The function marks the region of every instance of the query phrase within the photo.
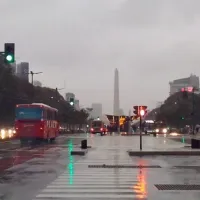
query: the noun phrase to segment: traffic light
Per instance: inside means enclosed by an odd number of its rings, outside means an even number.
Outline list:
[[[147,106],[139,106],[139,115],[142,116],[146,115],[147,111]]]
[[[73,106],[74,106],[74,98],[70,98],[70,105]]]
[[[4,46],[4,60],[6,64],[13,63],[15,62],[15,44],[13,43],[5,43]]]
[[[139,114],[139,106],[135,106],[133,107],[134,109],[133,113],[135,114],[135,116],[133,117],[138,118]]]
[[[182,120],[186,119],[182,116],[181,119]]]

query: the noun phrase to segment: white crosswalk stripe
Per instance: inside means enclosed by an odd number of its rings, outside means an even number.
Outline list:
[[[141,182],[141,178],[139,178],[141,171],[138,169],[124,169],[92,168],[88,168],[88,164],[84,162],[85,166],[83,166],[79,161],[75,163],[74,169],[70,169],[61,175],[43,190],[38,194],[34,200],[45,200],[52,199],[56,200],[73,199],[103,199],[112,199],[112,200],[120,198],[124,200],[136,199],[145,199],[145,193],[144,195],[145,188],[145,184]],[[93,160],[92,164],[100,164],[95,162],[95,160]]]

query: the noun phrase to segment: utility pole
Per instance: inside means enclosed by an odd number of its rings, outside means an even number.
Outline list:
[[[40,72],[34,73],[33,71],[30,71],[30,73],[26,73],[31,75],[31,77],[32,91],[32,103],[34,100],[34,89],[33,80],[33,76],[36,74],[40,74],[44,72]]]
[[[142,150],[142,117],[140,113],[140,150]]]

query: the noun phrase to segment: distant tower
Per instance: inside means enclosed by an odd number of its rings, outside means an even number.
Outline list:
[[[114,101],[113,114],[115,115],[119,115],[120,106],[119,103],[119,74],[118,69],[115,69],[114,80]]]

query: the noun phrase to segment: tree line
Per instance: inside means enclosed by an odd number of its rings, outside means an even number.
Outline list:
[[[39,103],[43,103],[58,109],[59,113],[58,114],[59,121],[62,123],[71,124],[87,124],[88,113],[85,109],[79,110],[81,111],[76,110],[71,106],[69,104],[55,89],[44,87],[36,87],[24,80],[20,79],[13,74],[11,66],[4,64],[2,57],[0,57],[0,124],[11,124],[14,122],[15,114],[15,108],[16,104],[26,104],[35,102]]]
[[[167,98],[161,106],[151,111],[150,116],[154,118],[155,118],[155,120],[163,121],[169,125],[170,126],[180,128],[185,126],[186,125],[193,125],[200,124],[200,95],[198,94],[193,93],[189,92],[178,92],[173,95]]]

